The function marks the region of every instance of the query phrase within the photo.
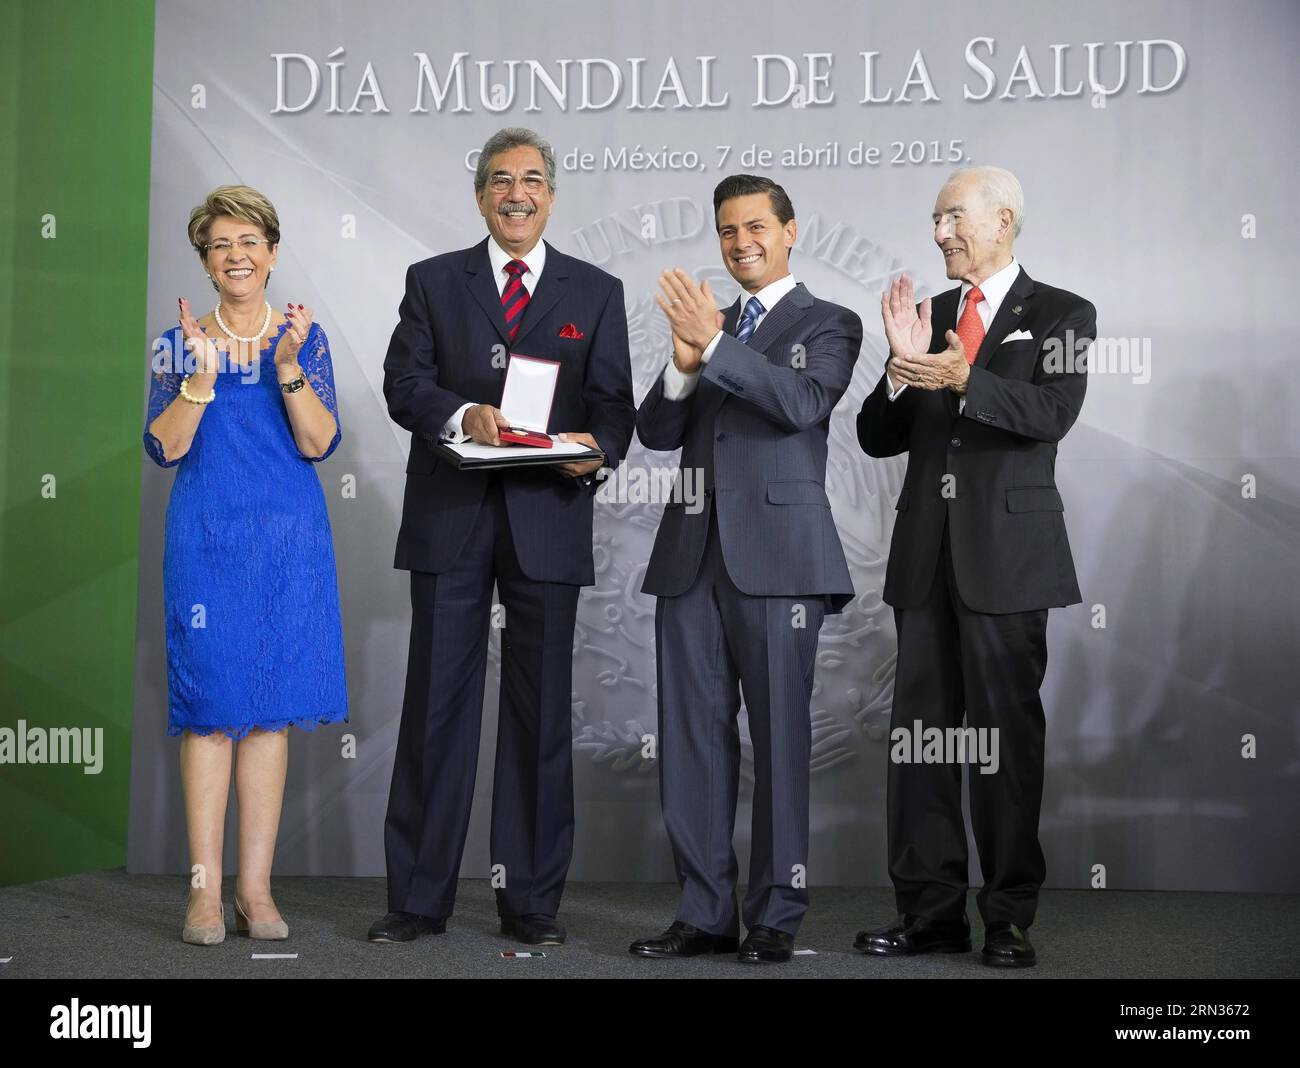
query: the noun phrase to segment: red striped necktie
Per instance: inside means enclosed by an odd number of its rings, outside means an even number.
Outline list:
[[[529,302],[529,293],[522,280],[522,275],[530,269],[522,260],[513,259],[503,267],[510,277],[502,292],[501,300],[510,341],[514,341],[518,333],[524,310]]]

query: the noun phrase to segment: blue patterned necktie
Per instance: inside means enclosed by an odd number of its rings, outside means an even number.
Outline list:
[[[743,343],[747,343],[754,331],[759,318],[766,310],[757,297],[751,297],[747,302],[743,310],[737,325],[736,338]]]

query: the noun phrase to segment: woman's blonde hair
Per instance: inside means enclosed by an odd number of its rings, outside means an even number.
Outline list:
[[[211,227],[215,219],[226,216],[249,222],[260,228],[271,246],[277,245],[280,239],[279,220],[275,208],[265,195],[247,185],[224,185],[213,190],[191,213],[188,228],[189,240],[197,252],[206,259],[205,246],[208,242]]]

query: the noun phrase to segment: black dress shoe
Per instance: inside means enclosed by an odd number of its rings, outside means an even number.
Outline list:
[[[781,963],[789,961],[793,956],[794,936],[775,929],[759,925],[749,929],[745,939],[738,949],[738,960],[745,963]]]
[[[635,955],[654,958],[691,957],[708,953],[730,953],[738,951],[738,937],[734,935],[717,935],[702,931],[681,921],[674,921],[663,934],[634,941],[629,948],[629,952]]]
[[[565,930],[553,917],[531,914],[522,916],[501,915],[501,934],[528,945],[563,945],[567,936]]]
[[[993,922],[986,926],[985,944],[982,951],[982,960],[984,964],[997,967],[1028,967],[1036,964],[1036,953],[1024,930],[1009,922]]]
[[[446,919],[403,912],[390,912],[370,927],[368,935],[369,941],[378,943],[407,942],[415,940],[419,935],[427,933],[440,934],[445,932]]]
[[[958,919],[933,920],[913,915],[900,915],[894,923],[874,930],[858,932],[853,947],[863,953],[875,955],[912,955],[931,952],[946,953],[967,952],[972,949],[969,920],[963,913]]]

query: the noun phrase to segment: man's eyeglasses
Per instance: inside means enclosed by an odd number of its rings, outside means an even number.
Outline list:
[[[505,193],[511,191],[516,181],[515,177],[499,171],[490,177],[488,183],[494,193]],[[527,194],[534,195],[541,193],[547,186],[546,180],[542,175],[532,173],[522,176],[519,180]]]

